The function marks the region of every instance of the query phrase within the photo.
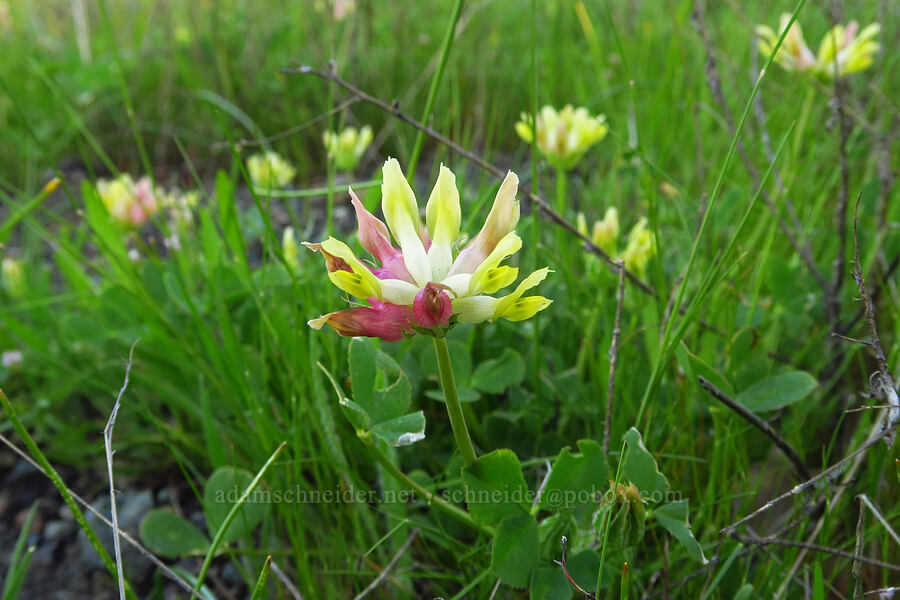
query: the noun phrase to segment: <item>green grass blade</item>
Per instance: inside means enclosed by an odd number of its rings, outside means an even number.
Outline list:
[[[256,583],[252,591],[251,600],[258,600],[262,598],[265,591],[272,560],[272,556],[267,556]]]
[[[215,536],[206,555],[193,587],[194,589],[189,600],[194,598],[201,587],[216,552],[223,541],[229,527],[242,507],[259,484],[267,471],[286,446],[288,442],[282,442],[269,458],[244,491],[226,516]]]

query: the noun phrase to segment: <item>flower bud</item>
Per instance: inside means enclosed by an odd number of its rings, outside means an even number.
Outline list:
[[[265,190],[283,188],[292,180],[296,173],[296,169],[280,155],[272,150],[262,154],[256,154],[249,157],[247,161],[247,170],[254,188]]]
[[[0,275],[2,279],[3,286],[9,296],[13,298],[20,299],[26,295],[27,289],[27,285],[24,273],[24,264],[21,259],[9,257],[4,257],[0,263]]]
[[[329,131],[323,132],[323,142],[329,158],[334,160],[336,168],[341,171],[351,172],[356,168],[365,151],[373,139],[373,133],[371,127],[367,125],[358,130],[353,127],[348,127],[339,133]]]
[[[603,220],[596,221],[593,226],[591,238],[593,243],[610,255],[614,255],[616,252],[617,241],[619,234],[619,227],[618,212],[615,207],[609,207],[606,211]]]
[[[609,533],[607,540],[617,548],[622,550],[637,546],[641,541],[644,535],[646,515],[640,492],[633,483],[627,485],[610,483],[611,489],[602,499],[594,516],[594,528],[602,534],[606,529],[609,520]]]
[[[548,104],[539,111],[536,121],[531,114],[522,113],[521,120],[514,126],[517,133],[526,143],[533,143],[536,135],[536,146],[554,168],[566,171],[571,169],[578,163],[589,148],[604,138],[608,131],[604,115],[591,116],[588,110],[583,107],[575,108],[571,105],[566,105],[560,112]]]

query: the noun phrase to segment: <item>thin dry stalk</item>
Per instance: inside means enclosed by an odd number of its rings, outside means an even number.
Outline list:
[[[388,576],[402,557],[407,551],[418,535],[419,530],[415,528],[401,547],[392,559],[372,582],[361,592],[355,596],[353,600],[361,600],[379,586]]]
[[[772,440],[775,445],[782,451],[792,464],[797,475],[804,480],[810,479],[811,475],[798,454],[788,442],[783,438],[765,421],[730,397],[700,375],[699,382],[701,387],[706,390],[709,394],[756,428]]]
[[[620,322],[625,290],[625,270],[623,261],[616,261],[619,275],[618,284],[617,302],[611,344],[608,352],[609,360],[609,370],[606,411],[605,415],[603,445],[604,453],[609,454],[612,419],[615,391],[615,381],[618,352],[618,343],[621,332]]]
[[[271,569],[287,590],[295,600],[304,600],[302,595],[291,580],[287,576],[274,560],[271,563]]]
[[[114,549],[120,600],[125,600],[126,596],[125,589],[125,580],[120,541],[120,533],[118,522],[116,496],[114,484],[112,440],[113,430],[122,398],[128,386],[130,373],[133,362],[134,349],[139,340],[135,340],[130,349],[123,384],[119,391],[113,408],[103,433],[106,459],[108,471],[110,494],[111,515]]]

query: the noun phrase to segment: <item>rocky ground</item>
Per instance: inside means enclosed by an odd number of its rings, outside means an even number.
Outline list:
[[[23,600],[112,600],[118,598],[115,583],[50,481],[27,462],[15,457],[8,450],[0,452],[0,581],[5,577],[11,553],[31,506],[37,501],[38,507],[27,542],[34,550],[25,585],[18,597]],[[117,505],[120,527],[137,538],[140,521],[152,507],[172,506],[173,490],[169,485],[155,490],[141,489],[132,482],[119,490]],[[184,592],[164,578],[145,557],[124,541],[122,551],[128,579],[139,597],[181,598]],[[229,562],[216,562],[207,580],[219,599],[238,598],[247,591],[237,572]],[[199,504],[191,498],[189,490],[181,490],[174,494],[183,511],[202,527],[203,519]],[[111,530],[95,516],[86,512],[87,520],[112,556],[113,551]],[[90,489],[98,489],[98,480],[105,474],[97,473],[92,481],[75,480],[74,472],[63,469],[60,474],[70,487],[79,492],[80,485]],[[100,492],[90,499],[92,506],[106,516],[110,514],[109,497],[106,492]],[[188,559],[174,564],[196,574],[200,559]]]

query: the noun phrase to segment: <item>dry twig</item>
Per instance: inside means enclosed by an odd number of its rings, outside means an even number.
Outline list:
[[[616,370],[617,366],[618,346],[619,337],[622,331],[620,326],[622,307],[624,300],[625,289],[624,285],[625,279],[625,270],[623,261],[617,261],[617,267],[619,275],[617,301],[612,338],[608,354],[609,358],[609,369],[606,410],[604,426],[603,449],[605,454],[609,453],[612,413],[614,403]]]
[[[700,386],[709,392],[711,396],[723,403],[730,409],[771,439],[776,446],[782,451],[792,464],[796,473],[804,480],[810,479],[811,475],[803,463],[801,458],[788,442],[777,433],[768,423],[720,390],[713,384],[703,377],[698,376]]]
[[[119,391],[113,408],[103,432],[105,450],[110,490],[111,522],[113,533],[114,551],[120,600],[125,600],[126,596],[125,589],[125,579],[122,558],[115,489],[114,485],[113,466],[112,435],[122,397],[128,386],[130,373],[133,362],[133,355],[134,349],[139,340],[135,340],[130,349],[129,356],[125,371],[125,375],[123,384]]]
[[[777,538],[761,538],[739,535],[734,535],[735,539],[758,546],[768,546],[772,545],[777,546],[798,548],[809,551],[828,554],[833,556],[871,565],[890,571],[896,572],[900,572],[900,565],[896,564],[888,563],[864,556],[844,551],[836,548],[832,548],[811,543]]]
[[[392,559],[372,582],[361,592],[354,597],[354,600],[361,600],[381,584],[385,580],[396,565],[409,548],[419,533],[419,529],[414,529],[401,547]]]

